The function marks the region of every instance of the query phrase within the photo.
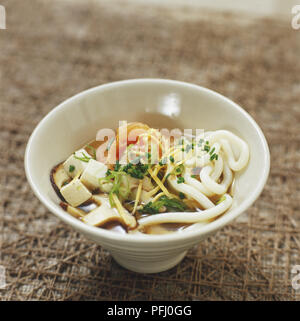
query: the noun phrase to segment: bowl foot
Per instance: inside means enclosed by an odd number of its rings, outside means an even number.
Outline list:
[[[116,262],[122,266],[123,267],[129,270],[140,273],[158,273],[170,269],[179,263],[185,256],[187,252],[188,251],[184,251],[179,254],[164,259],[148,261],[130,259],[125,256],[116,255],[112,254],[112,256]]]

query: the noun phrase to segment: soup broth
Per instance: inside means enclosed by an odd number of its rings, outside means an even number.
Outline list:
[[[234,184],[234,173],[244,168],[248,162],[249,152],[247,144],[238,137],[227,131],[221,131],[210,132],[202,138],[192,137],[169,137],[142,123],[131,123],[126,125],[127,133],[125,139],[121,137],[122,127],[120,127],[115,138],[102,141],[93,140],[70,156],[66,161],[53,167],[50,174],[50,180],[57,194],[63,202],[59,203],[63,209],[86,224],[120,233],[166,234],[183,231],[195,223],[207,224],[225,213],[230,207],[232,203]],[[137,137],[130,140],[130,136],[135,129],[138,133]],[[235,146],[234,150],[240,150],[239,156],[233,153],[231,145]],[[112,150],[118,150],[117,154],[112,156]],[[111,162],[115,157],[115,163]]]

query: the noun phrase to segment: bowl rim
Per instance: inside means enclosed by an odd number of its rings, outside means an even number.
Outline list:
[[[26,147],[24,161],[26,177],[35,195],[49,211],[77,230],[95,239],[96,238],[106,239],[112,241],[121,241],[127,243],[138,243],[143,244],[166,243],[183,240],[191,240],[216,231],[235,219],[252,205],[261,193],[268,179],[270,168],[270,155],[267,141],[261,129],[255,121],[241,106],[219,93],[207,88],[191,83],[175,80],[155,78],[138,78],[134,79],[124,80],[107,83],[84,90],[63,101],[46,114],[36,126],[29,139]],[[166,84],[198,90],[217,97],[229,104],[251,123],[256,132],[264,151],[264,163],[263,174],[257,184],[250,197],[245,200],[238,206],[232,210],[230,214],[222,216],[216,220],[195,230],[191,230],[178,233],[163,234],[157,235],[146,235],[124,234],[118,233],[97,227],[87,225],[61,209],[54,206],[47,196],[41,193],[35,184],[30,171],[30,156],[32,147],[36,137],[43,126],[55,113],[66,105],[82,97],[94,92],[126,85],[143,84]]]

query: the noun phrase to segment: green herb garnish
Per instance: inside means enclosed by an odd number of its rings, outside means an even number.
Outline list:
[[[159,161],[159,165],[162,166],[166,164],[167,162],[167,157],[165,157]]]
[[[214,154],[215,150],[215,147],[214,147],[211,149],[209,145],[209,141],[206,141],[206,145],[204,146],[203,151],[205,151],[210,154],[210,161],[211,161],[215,160],[213,159],[218,160],[218,156],[215,152]]]
[[[75,166],[71,165],[69,167],[69,171],[70,173],[74,171],[75,170]]]
[[[115,166],[114,167],[114,171],[119,171],[120,167],[121,169],[121,163],[120,165],[119,160],[117,160]]]
[[[220,204],[222,202],[226,200],[226,198],[224,194],[216,203],[216,204]]]
[[[85,148],[89,148],[92,152],[94,161],[95,159],[96,161],[96,150],[93,146],[89,145]]]
[[[166,176],[166,180],[171,174],[173,173],[168,173]]]
[[[208,145],[205,145],[203,150],[207,152],[209,152],[210,148]]]
[[[177,183],[180,184],[180,183],[184,183],[185,181],[184,177],[178,177],[177,179]]]
[[[181,199],[185,199],[185,195],[181,192],[179,192],[179,198]]]
[[[214,154],[210,156],[210,160],[213,161],[213,160],[218,158],[216,158],[217,156],[218,155],[214,153]]]
[[[115,206],[112,195],[115,194],[122,197],[122,199],[126,200],[127,199],[130,192],[129,183],[125,173],[123,172],[113,171],[109,170],[106,174],[109,174],[105,177],[99,179],[99,184],[100,186],[102,182],[112,183],[113,185],[111,190],[109,193],[109,199],[111,207]]]
[[[146,164],[142,164],[141,162],[136,163],[138,164],[134,164],[130,163],[123,167],[122,170],[123,172],[127,173],[132,177],[139,179],[143,179],[146,174],[148,173],[148,169],[150,165]]]
[[[172,163],[174,163],[174,161],[175,161],[173,156],[171,155],[169,158]]]
[[[84,152],[80,153],[84,156],[81,157],[77,156],[74,152],[74,156],[75,158],[84,162],[89,162],[90,158],[91,160],[92,158],[87,156],[87,155],[84,154]]]
[[[152,203],[151,201],[144,206],[140,211],[141,213],[152,214],[157,214],[161,208],[161,207],[165,206],[168,212],[177,211],[184,212],[187,208],[187,207],[185,203],[175,198],[168,198],[168,197],[164,195],[159,198],[160,199]]]
[[[173,174],[178,175],[182,174],[184,170],[184,166],[185,165],[181,164],[177,166],[176,166],[172,172]]]

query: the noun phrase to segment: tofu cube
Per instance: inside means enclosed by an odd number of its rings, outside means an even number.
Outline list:
[[[107,169],[108,169],[106,165],[93,159],[91,159],[82,174],[80,180],[85,186],[92,190],[94,190],[99,187],[99,179],[105,177],[106,175]]]
[[[113,186],[113,183],[111,182],[101,182],[99,187],[100,191],[102,191],[104,193],[108,193],[112,190]]]
[[[91,193],[78,178],[75,178],[68,184],[64,186],[60,189],[60,191],[62,195],[65,199],[71,206],[76,207],[83,203],[92,197]]]
[[[86,162],[81,160],[75,157],[79,157],[82,158],[84,153],[87,157],[91,157],[90,156],[85,149],[80,149],[73,154],[64,162],[63,166],[68,175],[73,178],[77,175],[83,172],[86,167],[87,167],[89,162]]]

